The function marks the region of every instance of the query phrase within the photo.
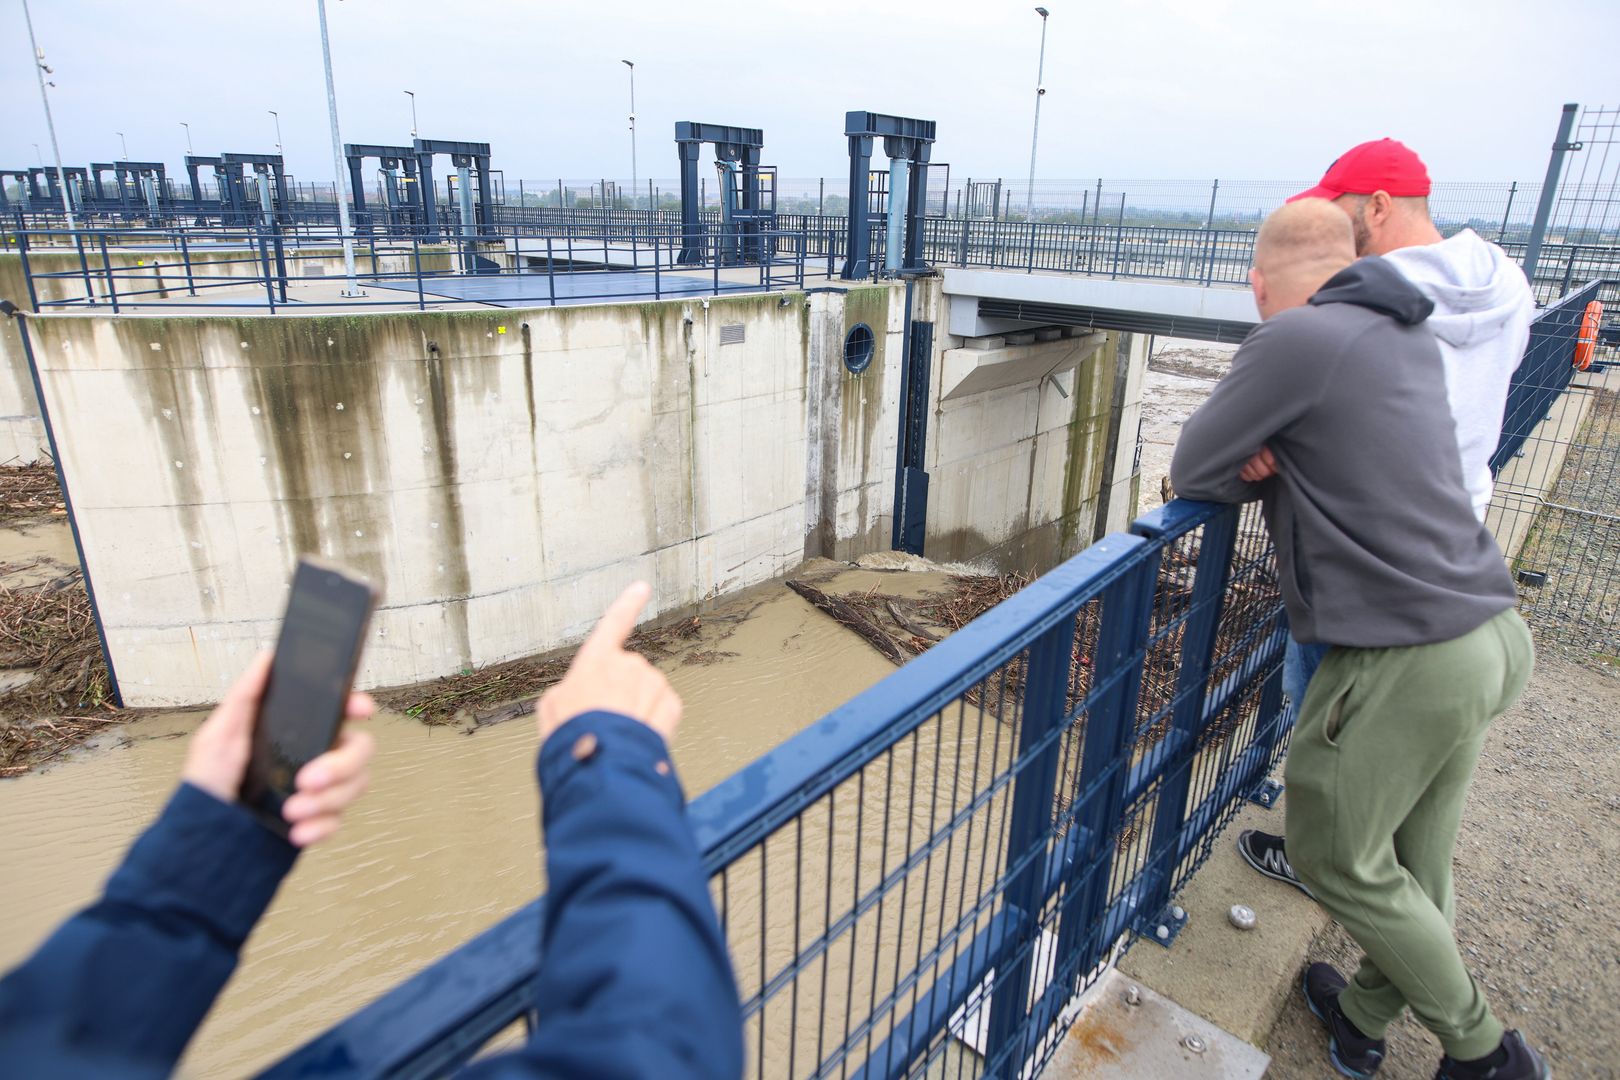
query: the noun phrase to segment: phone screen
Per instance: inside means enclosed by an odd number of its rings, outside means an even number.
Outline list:
[[[281,816],[281,805],[293,791],[295,774],[302,766],[331,747],[338,733],[376,595],[369,583],[337,568],[302,559],[296,570],[267,685],[255,724],[253,749],[242,788],[242,801],[267,825],[284,835],[289,828]]]

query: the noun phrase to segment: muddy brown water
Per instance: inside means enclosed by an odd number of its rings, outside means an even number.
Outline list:
[[[261,1068],[531,899],[541,888],[533,724],[523,719],[464,734],[386,713],[369,722],[378,743],[372,786],[335,840],[303,856],[248,942],[239,968],[194,1041],[180,1071],[190,1076],[237,1076]],[[62,919],[93,899],[130,842],[156,814],[174,786],[186,742],[202,713],[175,713],[136,720],[47,771],[0,782],[0,971],[24,959]],[[701,637],[662,664],[686,702],[686,718],[673,751],[689,795],[698,794],[894,670],[875,650],[779,585],[725,603],[708,617]],[[885,592],[914,595],[943,586],[942,574],[845,570],[822,585],[837,593],[877,587]],[[811,568],[832,576],[834,563]]]

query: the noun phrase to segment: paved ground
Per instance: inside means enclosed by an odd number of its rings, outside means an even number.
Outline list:
[[[1579,665],[1544,652],[1526,695],[1493,729],[1472,790],[1457,855],[1458,936],[1473,969],[1485,982],[1498,1015],[1544,1049],[1556,1077],[1599,1080],[1620,1077],[1620,929],[1614,914],[1616,866],[1620,861],[1620,669]],[[1326,1059],[1319,1025],[1294,994],[1264,1046],[1275,1060],[1269,1076],[1281,1080],[1335,1076]],[[1409,1017],[1390,1030],[1390,1056],[1379,1078],[1413,1080],[1432,1076],[1440,1054],[1437,1043]],[[1312,945],[1309,958],[1353,967],[1358,954],[1342,930],[1332,924]]]

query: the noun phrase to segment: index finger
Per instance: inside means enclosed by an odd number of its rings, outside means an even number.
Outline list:
[[[636,620],[651,595],[651,588],[647,583],[638,581],[626,588],[610,606],[579,648],[582,653],[622,648],[634,628]]]

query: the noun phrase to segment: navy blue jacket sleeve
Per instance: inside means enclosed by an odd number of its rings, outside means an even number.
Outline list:
[[[181,785],[154,824],[133,845],[98,901],[62,924],[31,958],[0,981],[0,1071],[16,1076],[168,1076],[236,965],[239,949],[295,860],[296,849],[255,822],[248,812],[189,785]]]
[[[742,1024],[735,981],[697,847],[684,813],[684,799],[661,737],[643,724],[618,714],[595,712],[573,718],[548,739],[540,754],[548,886],[541,924],[541,959],[536,984],[537,1025],[524,1049],[476,1064],[469,1073],[483,1077],[734,1079],[741,1074]]]

